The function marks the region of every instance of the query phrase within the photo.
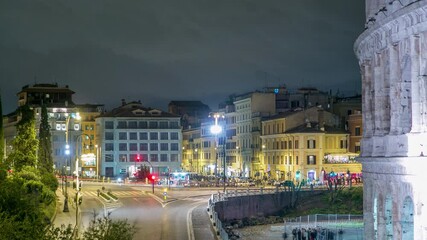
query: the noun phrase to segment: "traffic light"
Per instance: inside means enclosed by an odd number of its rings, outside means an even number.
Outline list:
[[[155,182],[154,181],[156,180],[156,176],[155,175],[151,175],[151,181]]]
[[[140,155],[137,155],[136,157],[136,161],[139,162],[140,162]]]

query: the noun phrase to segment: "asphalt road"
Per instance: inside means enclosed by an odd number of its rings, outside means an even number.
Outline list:
[[[218,191],[218,189],[203,189],[173,188],[167,190],[167,198],[165,199],[163,194],[164,188],[156,186],[154,195],[151,186],[108,184],[104,185],[106,191],[109,190],[120,199],[116,202],[107,203],[97,197],[97,190],[102,188],[101,183],[84,183],[82,190],[84,200],[80,208],[81,212],[81,223],[85,228],[96,213],[99,217],[109,214],[112,219],[127,219],[129,223],[135,224],[137,231],[135,239],[169,240],[180,239],[178,240],[186,239],[190,240],[199,239],[215,239],[212,232],[194,232],[191,214],[196,207],[206,206],[209,198],[211,194]]]

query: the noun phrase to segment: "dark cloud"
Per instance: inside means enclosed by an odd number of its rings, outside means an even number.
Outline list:
[[[257,0],[216,0],[168,1],[66,0],[0,1],[0,71],[2,100],[5,113],[12,111],[16,106],[16,94],[24,85],[39,82],[56,82],[61,85],[69,85],[76,93],[75,98],[78,103],[103,103],[110,108],[118,104],[121,98],[141,101],[149,106],[165,109],[169,100],[201,100],[214,108],[230,94],[247,92],[270,85],[285,84],[291,88],[309,85],[320,89],[354,93],[360,91],[360,77],[356,59],[353,52],[353,42],[363,30],[364,12],[364,0],[349,1],[335,0],[324,1],[314,0],[283,1]]]

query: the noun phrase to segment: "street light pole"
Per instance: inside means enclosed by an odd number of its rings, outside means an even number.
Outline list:
[[[221,116],[217,113],[216,113],[211,117],[214,117],[215,123],[214,121],[214,125],[211,126],[210,130],[213,135],[214,133],[215,138],[215,142],[216,144],[215,148],[216,152],[215,165],[215,172],[214,170],[215,178],[219,177],[218,176],[218,159],[219,155],[218,150],[219,145],[218,136],[222,131],[222,127],[219,125],[218,124],[218,118]]]
[[[76,160],[75,164],[76,184],[76,190],[77,188],[75,200],[76,202],[76,234],[78,234],[79,224],[79,210],[80,192],[79,171],[79,157],[81,157],[82,153],[81,145],[83,144],[82,137],[83,136],[85,136],[89,138],[90,142],[90,146],[92,146],[92,142],[89,135],[85,134],[79,134],[81,135],[77,136],[75,144],[76,144],[75,149],[75,154]],[[80,148],[81,150],[79,155],[78,151],[78,146],[77,146],[79,138],[81,140],[80,144]]]
[[[65,195],[63,212],[69,212],[68,203],[68,160],[70,153],[69,139],[68,135],[69,127],[69,123],[71,116],[72,115],[68,115],[66,119],[65,128],[65,139],[66,143],[65,148],[66,160],[65,179]],[[71,163],[70,164],[71,166]]]

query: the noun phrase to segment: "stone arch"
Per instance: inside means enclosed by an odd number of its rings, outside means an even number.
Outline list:
[[[385,205],[384,207],[385,211],[384,215],[386,235],[388,240],[393,240],[393,213],[392,198],[391,196],[387,196],[385,200]]]
[[[407,196],[404,200],[403,202],[401,216],[401,218],[402,240],[413,240],[414,238],[414,205],[411,197]]]

